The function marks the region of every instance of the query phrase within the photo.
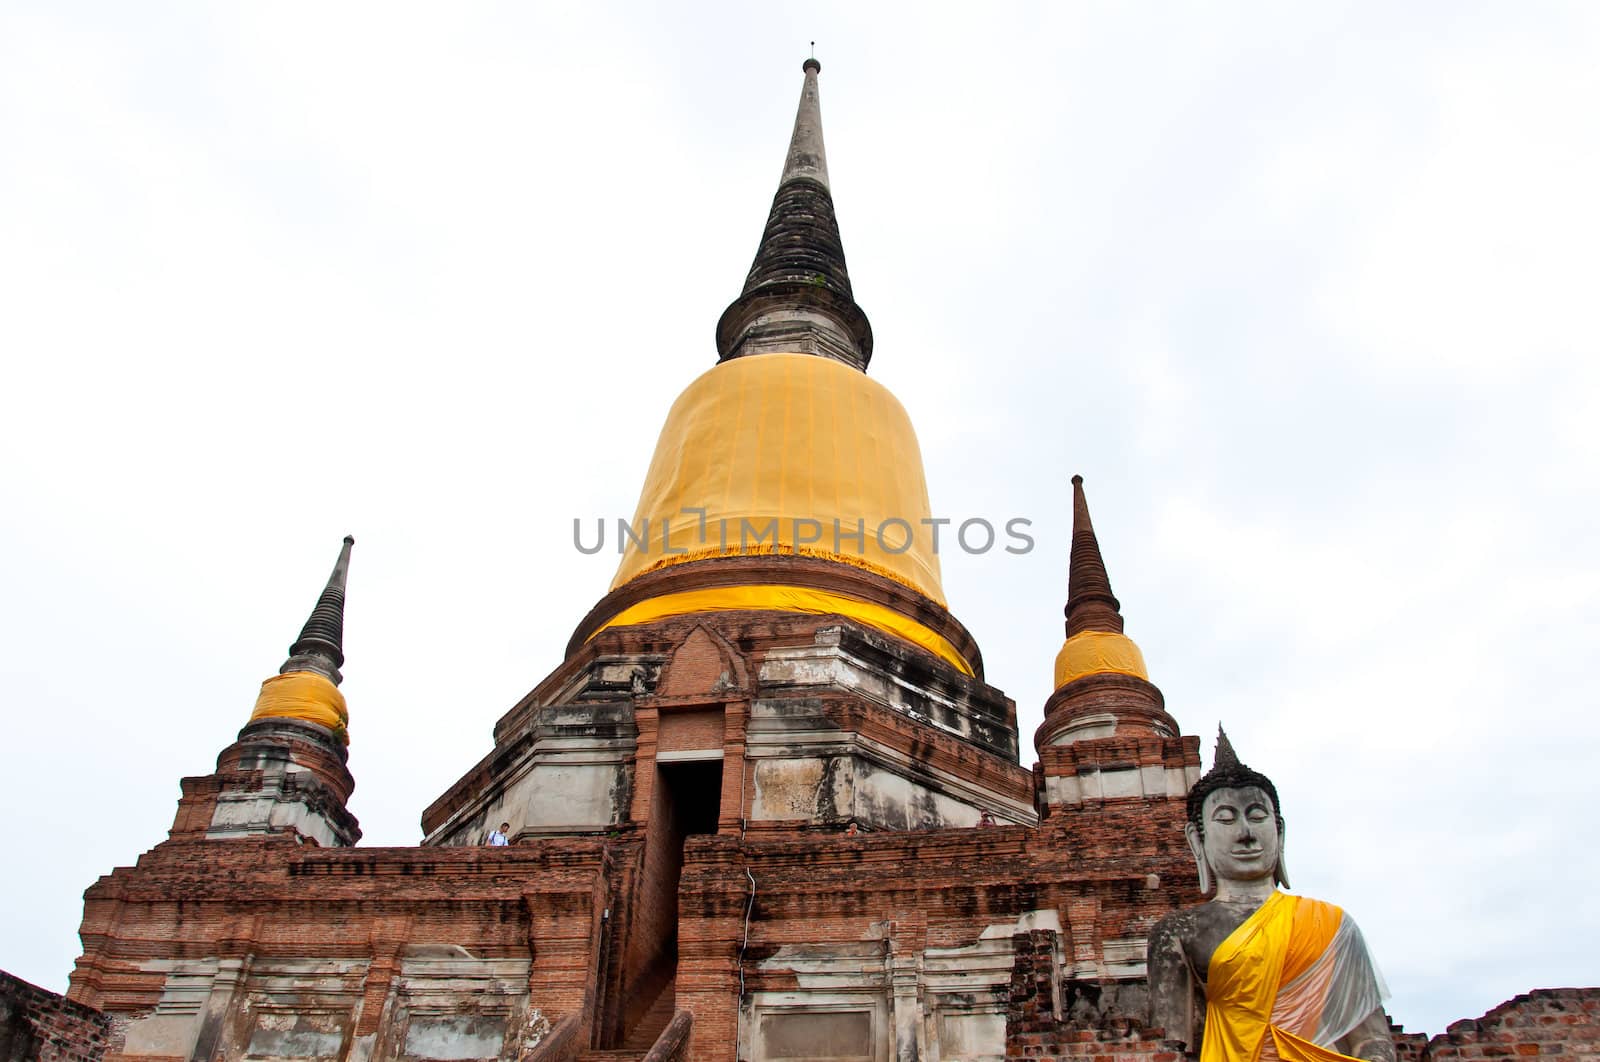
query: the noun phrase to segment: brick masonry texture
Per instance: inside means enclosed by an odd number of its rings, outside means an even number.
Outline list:
[[[1540,989],[1514,997],[1479,1018],[1453,1022],[1444,1033],[1428,1038],[1420,1034],[1396,1033],[1399,1062],[1427,1062],[1448,1060],[1537,1058],[1569,1062],[1590,1062],[1600,1058],[1600,988]]]
[[[90,1062],[103,1056],[113,1023],[107,1015],[0,971],[0,1062]]]

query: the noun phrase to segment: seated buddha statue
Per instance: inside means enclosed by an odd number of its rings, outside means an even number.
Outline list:
[[[1150,1023],[1164,1028],[1168,1038],[1184,1041],[1186,1054],[1203,1062],[1329,1062],[1354,1058],[1375,1062],[1394,1062],[1395,1053],[1382,1001],[1387,992],[1354,920],[1335,905],[1280,891],[1288,882],[1283,860],[1284,828],[1277,792],[1269,778],[1241,764],[1220,727],[1213,768],[1195,784],[1188,797],[1186,837],[1198,865],[1201,894],[1216,893],[1208,902],[1171,913],[1154,926],[1148,949]]]

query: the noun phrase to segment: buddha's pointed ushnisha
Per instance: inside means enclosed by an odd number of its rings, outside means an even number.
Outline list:
[[[1219,724],[1213,762],[1213,770],[1235,768],[1240,766],[1240,762],[1223,727]]]

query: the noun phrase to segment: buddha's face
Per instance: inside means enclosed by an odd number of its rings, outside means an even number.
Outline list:
[[[1206,859],[1217,878],[1222,881],[1253,881],[1272,876],[1279,860],[1280,846],[1279,823],[1270,798],[1261,788],[1253,787],[1218,789],[1207,796],[1202,807],[1203,846]]]

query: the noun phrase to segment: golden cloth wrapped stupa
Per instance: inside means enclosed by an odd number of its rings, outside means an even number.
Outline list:
[[[892,393],[865,374],[873,350],[870,324],[853,297],[832,202],[821,132],[816,61],[810,61],[780,186],[744,290],[718,323],[719,364],[691,383],[673,405],[662,430],[611,590],[617,606],[585,629],[586,633],[697,612],[744,609],[840,614],[932,652],[968,675],[975,674],[976,653],[939,629],[948,625],[922,460],[910,419]],[[661,583],[644,600],[626,601],[618,593],[650,574],[730,557],[804,557],[842,565],[894,582],[911,594],[873,600],[844,582],[798,581],[778,566],[714,586]]]

